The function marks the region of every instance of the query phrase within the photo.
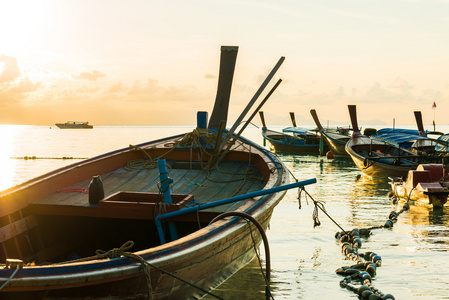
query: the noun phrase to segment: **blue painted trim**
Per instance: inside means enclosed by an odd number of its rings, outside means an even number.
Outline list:
[[[281,191],[287,190],[293,188],[300,187],[311,184],[316,183],[316,178],[307,180],[275,187],[268,189],[249,193],[233,197],[204,204],[194,207],[187,208],[172,212],[163,214],[156,216],[155,221],[160,239],[162,245],[166,243],[165,238],[163,232],[161,220],[164,219],[181,215],[218,206],[224,205],[230,203],[255,197],[275,193]]]
[[[163,199],[164,203],[168,204],[172,204],[172,201],[170,188],[170,184],[174,181],[169,177],[166,165],[166,160],[164,159],[157,159],[158,169],[159,167],[160,179],[160,187],[163,194]],[[169,221],[168,226],[169,224],[169,230],[172,241],[173,240],[179,239],[178,238],[176,227],[174,223]]]

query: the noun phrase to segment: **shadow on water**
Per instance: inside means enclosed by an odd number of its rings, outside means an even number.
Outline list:
[[[213,294],[221,298],[228,300],[255,299],[265,299],[265,281],[257,258],[254,258],[246,267],[240,270],[216,289],[212,291]],[[208,295],[201,299],[218,299],[209,295]]]

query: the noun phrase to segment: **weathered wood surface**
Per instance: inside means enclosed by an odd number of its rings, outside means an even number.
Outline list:
[[[262,188],[264,183],[260,174],[254,166],[248,168],[248,164],[243,164],[236,162],[224,162],[219,165],[219,168],[209,172],[204,170],[172,169],[169,170],[169,176],[174,180],[171,189],[171,193],[188,194],[195,194],[195,204],[202,204],[235,196],[237,194],[242,194]],[[153,193],[158,193],[159,171],[155,168],[139,170],[128,170],[123,167],[109,172],[101,176],[105,193],[105,197],[120,191],[131,191]],[[73,214],[97,216],[99,214],[91,210],[87,212],[81,209],[77,210],[76,207],[92,208],[88,201],[88,195],[80,192],[70,192],[70,189],[82,188],[88,189],[90,178],[74,185],[70,186],[66,192],[56,192],[33,201],[33,211],[39,213],[44,213],[51,206],[66,206],[68,210],[60,209],[60,213],[71,209]],[[241,205],[241,201],[236,203],[232,203],[222,206],[207,210],[213,212],[223,212]],[[114,211],[105,212],[107,217],[114,217]],[[42,210],[35,207],[39,205],[42,205]]]

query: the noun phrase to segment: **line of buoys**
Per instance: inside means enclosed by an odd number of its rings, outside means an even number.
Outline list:
[[[81,160],[86,159],[88,158],[79,158],[66,156],[62,157],[44,157],[28,156],[25,156],[21,157],[9,157],[12,159],[18,159],[29,160],[46,159],[60,159],[64,160],[71,159],[77,159]]]
[[[350,266],[342,267],[336,270],[336,273],[345,277],[340,282],[340,286],[354,292],[359,295],[361,299],[372,300],[395,300],[394,296],[390,294],[384,294],[372,286],[372,279],[376,274],[376,269],[381,266],[382,260],[380,256],[372,252],[366,252],[363,254],[359,254],[358,250],[362,245],[361,237],[369,237],[373,229],[387,228],[388,229],[392,228],[399,215],[405,211],[409,210],[409,206],[406,202],[399,212],[394,211],[390,212],[388,219],[384,224],[380,226],[362,229],[358,229],[356,228],[350,231],[337,232],[335,236],[339,240],[342,253],[349,259],[353,260],[357,264]],[[360,282],[361,286],[357,287],[351,284],[354,281]]]

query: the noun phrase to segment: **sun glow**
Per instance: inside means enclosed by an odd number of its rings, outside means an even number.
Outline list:
[[[26,47],[30,45],[33,39],[37,38],[36,33],[41,30],[45,19],[45,1],[19,1],[3,1],[0,5],[0,26],[2,34],[2,51],[5,54],[15,54],[23,50],[26,51]]]

